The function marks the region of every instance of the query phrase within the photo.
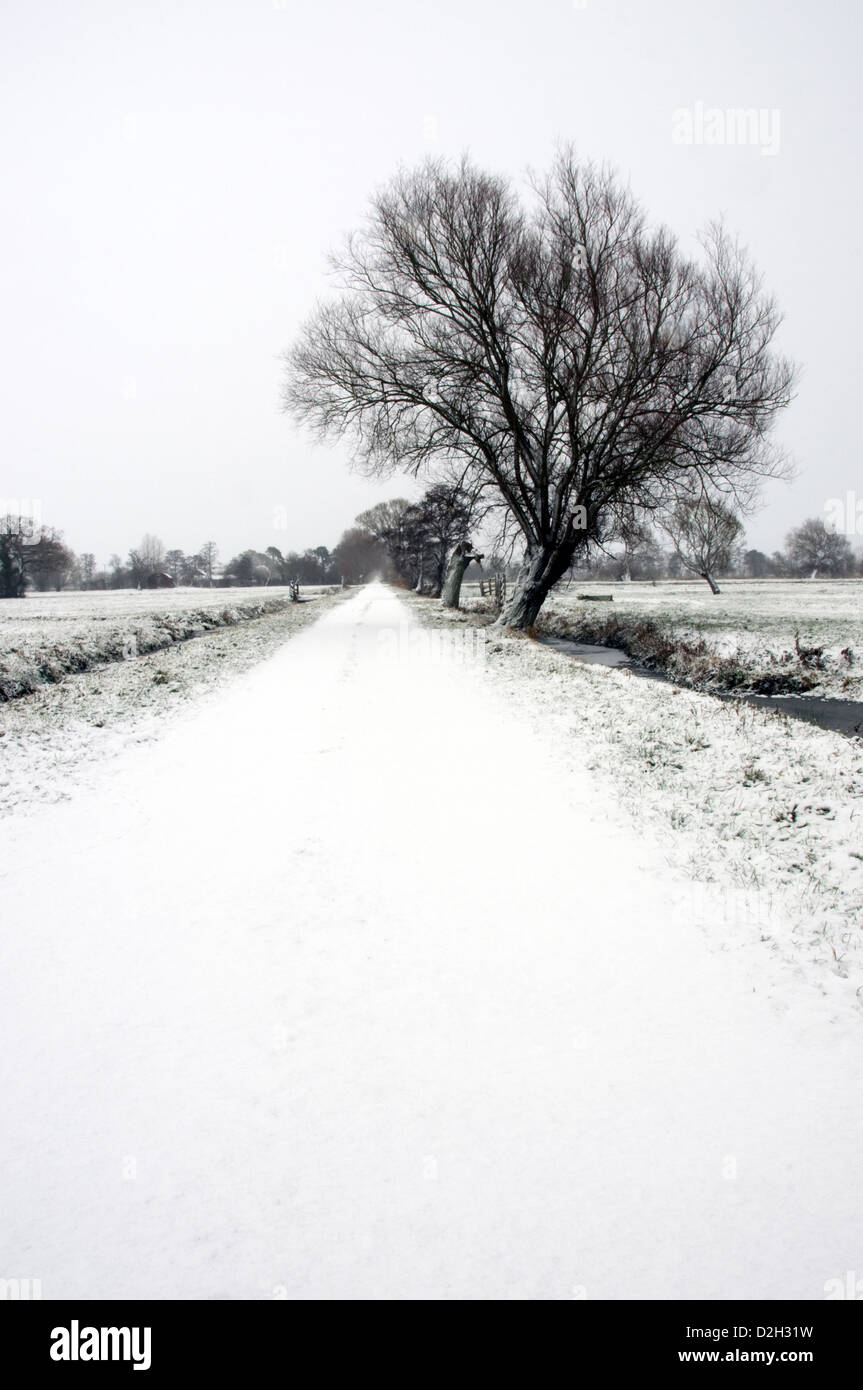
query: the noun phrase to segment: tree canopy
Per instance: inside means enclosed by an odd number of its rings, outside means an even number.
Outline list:
[[[314,312],[286,359],[285,407],[326,437],[349,436],[361,467],[379,475],[401,470],[435,477],[437,468],[460,469],[467,486],[506,508],[523,536],[526,566],[502,620],[524,627],[532,622],[549,588],[590,541],[610,538],[633,509],[653,513],[708,490],[747,506],[763,479],[784,474],[786,462],[769,440],[771,426],[792,395],[793,366],[772,350],[780,314],[744,250],[718,224],[707,228],[698,258],[687,256],[668,229],[651,227],[633,195],[610,169],[580,163],[568,148],[559,154],[547,178],[534,180],[528,200],[520,199],[508,180],[477,168],[465,159],[455,169],[438,160],[399,174],[373,198],[366,223],[333,258],[339,289]]]

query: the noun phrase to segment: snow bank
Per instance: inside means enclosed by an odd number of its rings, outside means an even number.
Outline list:
[[[309,601],[280,607],[253,621],[217,627],[190,641],[177,643],[135,660],[122,661],[40,688],[30,695],[0,705],[0,818],[32,813],[40,804],[67,799],[94,775],[103,760],[116,758],[133,745],[152,742],[181,715],[192,718],[201,701],[212,697],[232,679],[267,657],[346,595],[340,589],[312,592]]]
[[[863,699],[863,579],[824,581],[723,580],[721,595],[711,595],[706,584],[685,582],[577,583],[578,592],[614,594],[612,604],[581,603],[564,585],[553,592],[544,606],[536,628],[545,634],[622,649],[639,664],[664,672],[677,682],[695,689],[770,694],[809,692],[854,700]],[[481,608],[470,588],[467,608]]]
[[[144,595],[139,592],[74,594],[0,602],[0,701],[8,701],[30,693],[47,684],[59,683],[69,674],[78,673],[164,649],[224,626],[234,626],[281,610],[291,602],[288,588],[273,590],[229,590],[201,591],[166,591]]]

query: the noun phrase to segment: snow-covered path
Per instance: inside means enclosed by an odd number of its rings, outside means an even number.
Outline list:
[[[418,639],[406,660],[392,660],[394,632],[411,619],[395,595],[372,584],[149,746],[119,758],[93,790],[10,825],[2,846],[0,1095],[2,1099],[0,1277],[41,1278],[44,1297],[228,1298],[823,1297],[824,1281],[863,1266],[863,1120],[858,1103],[860,1072],[848,1040],[802,1041],[686,920],[685,889],[639,844],[592,774],[564,780],[548,747],[496,699],[479,669],[440,664]]]

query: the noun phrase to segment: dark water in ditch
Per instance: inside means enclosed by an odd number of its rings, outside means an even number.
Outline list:
[[[726,701],[741,701],[765,710],[778,712],[848,736],[863,736],[863,703],[832,698],[809,696],[766,696],[749,693],[703,692]],[[634,676],[669,683],[669,678],[660,672],[639,667],[622,651],[563,638],[550,636],[540,638],[541,642],[575,659],[589,663],[630,670]]]

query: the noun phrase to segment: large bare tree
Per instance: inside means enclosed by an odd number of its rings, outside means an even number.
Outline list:
[[[785,464],[768,440],[771,424],[792,393],[793,368],[771,348],[780,316],[743,250],[717,225],[704,234],[698,259],[686,257],[668,230],[650,227],[631,193],[610,170],[579,162],[564,149],[546,179],[533,181],[529,200],[520,202],[508,181],[462,162],[456,169],[434,161],[399,175],[373,199],[366,224],[333,259],[340,289],[315,311],[287,359],[285,407],[325,436],[348,436],[364,469],[381,474],[459,468],[469,485],[505,506],[523,536],[525,561],[500,621],[519,628],[531,627],[550,588],[589,542],[610,539],[624,514],[667,510],[676,495],[707,489],[748,504],[762,479],[782,474]]]

